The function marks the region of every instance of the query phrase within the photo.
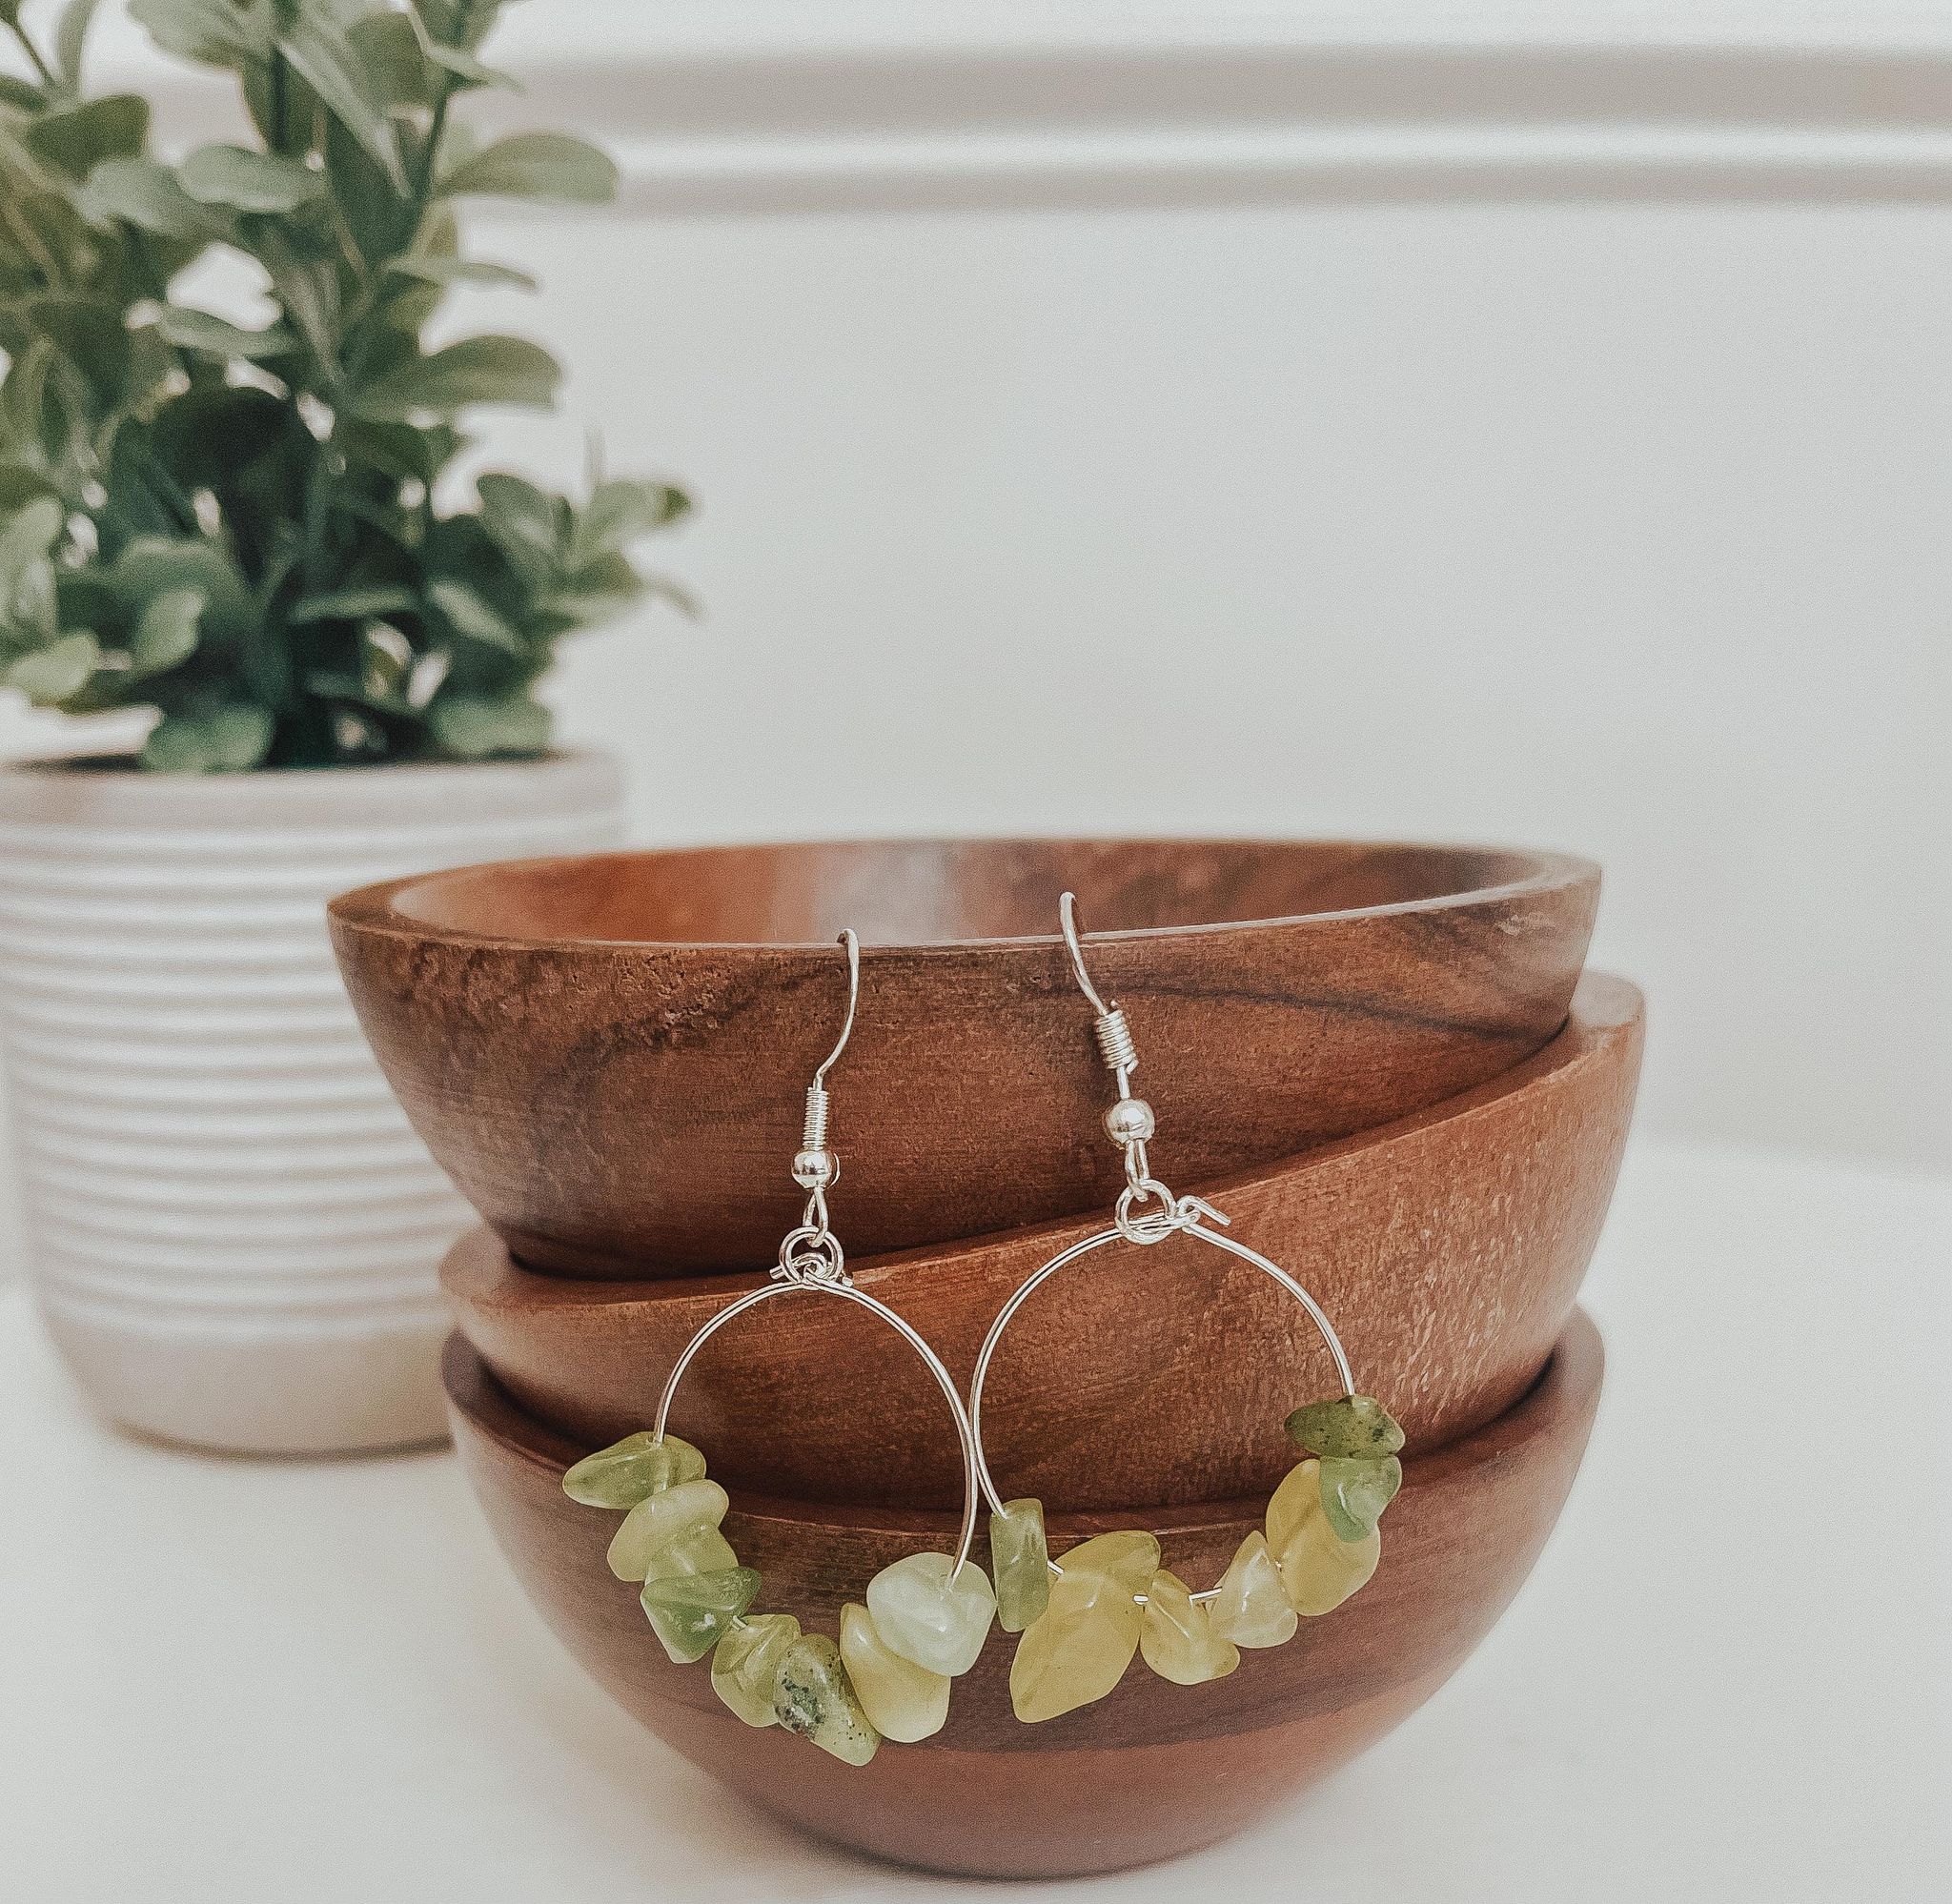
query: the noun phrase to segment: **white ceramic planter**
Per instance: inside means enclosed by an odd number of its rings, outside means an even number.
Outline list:
[[[322,907],[339,890],[420,869],[606,847],[621,833],[621,777],[607,759],[570,755],[539,761],[176,778],[66,761],[0,768],[0,1023],[32,1278],[51,1333],[97,1406],[127,1425],[180,1442],[262,1453],[370,1449],[429,1442],[445,1434],[436,1356],[446,1323],[435,1270],[469,1211],[417,1142],[367,1050],[331,956]]]

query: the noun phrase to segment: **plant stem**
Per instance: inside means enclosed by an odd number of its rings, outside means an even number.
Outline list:
[[[51,90],[58,91],[65,90],[58,76],[48,63],[30,37],[17,20],[10,20],[8,24],[11,32],[22,48],[43,83]]]
[[[399,250],[402,254],[412,251],[431,199],[437,155],[455,90],[454,82],[450,77],[443,86],[433,111],[428,133],[421,152],[410,203],[410,217]]]

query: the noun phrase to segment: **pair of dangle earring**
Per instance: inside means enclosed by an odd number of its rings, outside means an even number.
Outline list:
[[[1379,1403],[1357,1394],[1343,1346],[1314,1298],[1269,1259],[1224,1233],[1228,1220],[1201,1198],[1174,1195],[1151,1174],[1147,1149],[1155,1117],[1129,1088],[1138,1055],[1125,1014],[1098,995],[1084,962],[1072,894],[1064,894],[1060,916],[1075,976],[1094,1012],[1097,1046],[1119,1089],[1105,1128],[1123,1152],[1127,1180],[1109,1226],[1061,1251],[1027,1277],[995,1318],[977,1355],[966,1408],[950,1373],[925,1339],[897,1312],[852,1284],[825,1204],[840,1165],[826,1142],[831,1104],[824,1079],[846,1046],[859,997],[859,942],[844,932],[849,991],[842,1036],[810,1084],[795,1179],[808,1194],[802,1223],[785,1236],[767,1283],[713,1316],[678,1355],[661,1395],[654,1427],[578,1462],[563,1478],[564,1491],[585,1505],[627,1511],[608,1549],[612,1572],[636,1584],[655,1633],[674,1662],[711,1658],[711,1683],[728,1708],[749,1726],[782,1725],[850,1764],[866,1764],[884,1738],[914,1743],[946,1722],[952,1680],[976,1664],[992,1620],[1021,1636],[1009,1677],[1013,1711],[1026,1723],[1049,1719],[1106,1696],[1139,1653],[1159,1676],[1190,1686],[1231,1672],[1243,1648],[1276,1646],[1294,1634],[1300,1617],[1328,1613],[1371,1578],[1380,1554],[1376,1521],[1399,1487],[1401,1431]],[[1271,1497],[1265,1529],[1246,1538],[1218,1585],[1197,1593],[1163,1566],[1157,1537],[1138,1530],[1093,1536],[1050,1558],[1039,1502],[1002,1499],[982,1446],[983,1388],[1006,1326],[1042,1285],[1072,1263],[1120,1241],[1148,1247],[1177,1234],[1193,1237],[1260,1268],[1302,1303],[1333,1359],[1342,1392],[1291,1414],[1286,1429],[1306,1456]],[[666,1430],[683,1373],[714,1333],[762,1303],[798,1292],[844,1298],[883,1319],[917,1351],[941,1388],[962,1445],[965,1502],[956,1551],[912,1553],[884,1568],[842,1614],[839,1638],[803,1631],[794,1614],[751,1611],[763,1582],[738,1558],[720,1529],[730,1503],[698,1449]],[[988,1502],[995,1588],[970,1557],[980,1500]]]

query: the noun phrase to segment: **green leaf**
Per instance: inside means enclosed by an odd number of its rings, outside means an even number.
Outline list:
[[[576,573],[561,588],[539,597],[533,605],[538,614],[558,617],[574,625],[586,625],[615,617],[632,605],[646,592],[647,584],[624,556],[614,552],[599,557]],[[669,583],[661,583],[661,589],[689,613],[693,604]]]
[[[60,16],[56,31],[56,68],[71,90],[78,91],[81,84],[84,48],[92,16],[99,0],[71,0]]]
[[[574,571],[603,555],[620,552],[632,541],[680,519],[691,507],[687,494],[672,485],[644,479],[612,478],[597,484],[587,504],[577,513],[567,564]]]
[[[568,134],[529,132],[501,138],[458,164],[441,177],[437,189],[444,195],[493,195],[587,203],[608,203],[615,195],[618,174],[614,162],[597,148]]]
[[[0,526],[0,604],[33,562],[46,558],[67,521],[65,507],[56,497],[45,496],[30,502]]]
[[[131,0],[129,10],[161,49],[195,62],[222,67],[267,60],[271,51],[272,10],[258,0],[239,7],[229,0]]]
[[[6,672],[6,684],[25,694],[37,706],[58,706],[81,691],[92,677],[101,661],[101,649],[93,632],[82,631],[64,635],[50,644],[17,658]]]
[[[438,474],[465,444],[468,439],[446,425],[416,426],[410,424],[368,422],[356,417],[342,416],[335,438],[351,465],[404,479],[414,479],[431,488]]]
[[[496,25],[498,0],[414,0],[415,9],[432,37],[444,46],[478,50]]]
[[[208,312],[172,305],[164,307],[157,318],[154,329],[173,345],[223,358],[255,359],[278,355],[296,347],[296,334],[279,323],[258,331],[242,329]]]
[[[382,100],[342,27],[322,6],[309,6],[294,13],[276,41],[280,51],[337,120],[377,164],[396,190],[405,192],[406,181],[396,141]]]
[[[295,159],[227,145],[213,145],[193,151],[177,168],[176,176],[184,193],[200,204],[223,206],[254,213],[286,213],[325,193],[326,175]]]
[[[223,237],[227,228],[222,218],[190,197],[182,189],[171,169],[150,158],[116,158],[104,159],[94,166],[72,200],[83,217],[100,229],[118,219],[151,234],[200,243]]]
[[[387,271],[441,287],[457,283],[507,286],[532,291],[539,289],[538,280],[530,273],[510,266],[451,257],[416,256],[389,260]]]
[[[561,371],[554,358],[538,345],[515,337],[485,335],[464,339],[428,356],[416,358],[384,375],[356,394],[349,407],[358,415],[376,421],[407,421],[423,413],[445,416],[469,404],[491,402],[547,408],[553,403]]]
[[[41,497],[58,496],[58,492],[42,473],[20,463],[0,462],[0,519],[18,510],[25,504]]]
[[[432,108],[445,84],[423,54],[417,23],[404,13],[390,10],[370,13],[351,24],[347,37],[358,59],[374,99],[391,111]]]
[[[424,47],[425,57],[437,67],[453,75],[461,86],[472,88],[498,88],[517,91],[523,90],[519,81],[513,75],[486,64],[467,51],[432,43]]]
[[[106,572],[107,582],[129,616],[139,617],[152,598],[171,590],[194,590],[206,598],[200,624],[204,642],[234,650],[246,642],[258,628],[258,617],[248,584],[224,550],[209,540],[142,536],[130,540]]]
[[[274,716],[264,707],[238,703],[220,707],[207,714],[168,716],[152,730],[141,754],[143,765],[154,771],[189,773],[248,771],[258,766],[269,750],[274,732]]]
[[[436,86],[444,90],[451,82],[456,89],[498,86],[517,91],[521,90],[516,79],[483,64],[467,46],[446,44],[432,32],[418,11],[410,6],[404,14],[384,16],[398,20],[409,30],[419,72],[432,77]]]
[[[321,366],[330,373],[336,364],[336,328],[338,316],[338,274],[333,263],[303,257],[279,227],[274,225],[261,228],[254,242],[254,252],[270,276],[274,292]]]
[[[522,696],[500,699],[458,695],[437,697],[428,709],[429,730],[443,752],[467,760],[499,755],[534,756],[547,749],[553,720],[547,709]]]
[[[28,126],[20,141],[38,161],[74,181],[83,180],[102,158],[141,155],[149,126],[149,106],[140,96],[126,94],[106,96],[46,113]]]
[[[518,657],[525,657],[529,648],[521,634],[467,584],[448,578],[431,582],[427,594],[458,635]]]
[[[540,583],[556,572],[559,562],[557,500],[522,478],[506,473],[491,472],[478,476],[476,487],[482,506],[482,517],[491,535],[515,566],[532,582]]]
[[[200,618],[207,600],[200,591],[173,589],[155,597],[145,606],[129,644],[132,678],[144,679],[168,671],[189,658],[198,646]]]
[[[412,590],[400,585],[377,584],[352,587],[302,597],[291,609],[287,618],[292,624],[300,625],[331,620],[356,620],[408,612],[419,607],[419,597]]]

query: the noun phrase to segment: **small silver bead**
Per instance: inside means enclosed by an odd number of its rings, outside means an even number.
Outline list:
[[[1149,1140],[1155,1133],[1155,1117],[1150,1105],[1143,1099],[1126,1098],[1120,1100],[1104,1114],[1104,1126],[1109,1136],[1119,1144],[1142,1143]]]
[[[824,1148],[803,1149],[794,1157],[793,1176],[801,1187],[810,1190],[831,1186],[838,1175],[838,1159],[832,1151]]]

